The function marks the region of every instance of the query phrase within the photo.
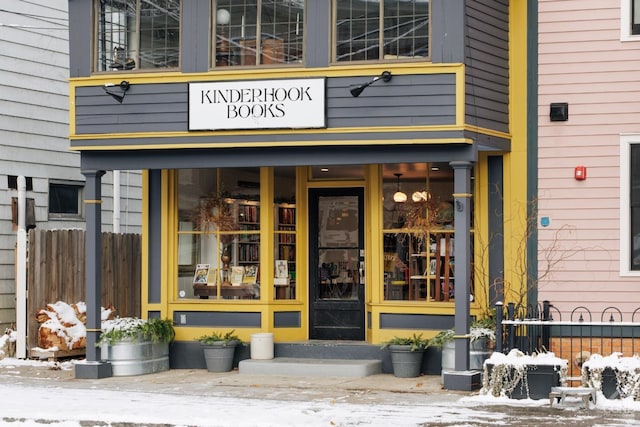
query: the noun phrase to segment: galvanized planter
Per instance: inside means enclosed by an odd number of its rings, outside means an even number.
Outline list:
[[[227,372],[233,370],[233,364],[236,347],[240,343],[234,340],[226,342],[225,341],[215,342],[211,344],[202,344],[203,351],[206,365],[209,372]]]
[[[105,343],[101,344],[101,358],[112,365],[112,376],[129,376],[149,374],[162,371],[169,370],[169,343],[165,342],[154,343],[149,340],[134,340],[128,339],[109,344]]]
[[[411,378],[420,376],[424,349],[422,349],[411,351],[411,345],[394,345],[389,345],[394,376],[401,378]]]
[[[470,341],[469,360],[469,369],[482,371],[484,367],[484,361],[490,357],[492,353],[490,340],[486,338],[481,338],[481,339]],[[442,359],[442,366],[441,381],[444,382],[443,377],[445,371],[455,371],[455,342],[451,341],[443,344],[441,353]]]

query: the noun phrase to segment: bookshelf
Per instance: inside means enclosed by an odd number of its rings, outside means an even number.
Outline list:
[[[274,253],[277,260],[285,260],[287,264],[288,276],[286,279],[276,277],[275,283],[276,287],[276,299],[295,299],[296,267],[296,209],[294,204],[283,204],[275,204],[275,238],[274,240],[275,244]]]

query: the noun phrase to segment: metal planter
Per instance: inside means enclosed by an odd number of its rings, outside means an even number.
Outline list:
[[[131,376],[148,374],[169,370],[169,343],[164,342],[154,343],[149,340],[125,340],[110,344],[106,343],[101,345],[101,359],[107,361],[112,365],[112,376]]]

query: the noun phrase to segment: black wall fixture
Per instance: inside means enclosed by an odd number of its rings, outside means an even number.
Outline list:
[[[550,121],[568,121],[568,103],[550,103]]]

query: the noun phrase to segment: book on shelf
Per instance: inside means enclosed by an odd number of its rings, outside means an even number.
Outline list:
[[[210,264],[197,264],[196,267],[193,282],[193,284],[207,285],[208,283]]]
[[[242,284],[256,284],[257,282],[258,275],[259,265],[255,264],[253,265],[249,265],[244,267],[245,270],[243,275]]]
[[[242,285],[245,272],[245,270],[243,266],[234,266],[232,267],[231,268],[230,281],[233,286],[237,286]]]

